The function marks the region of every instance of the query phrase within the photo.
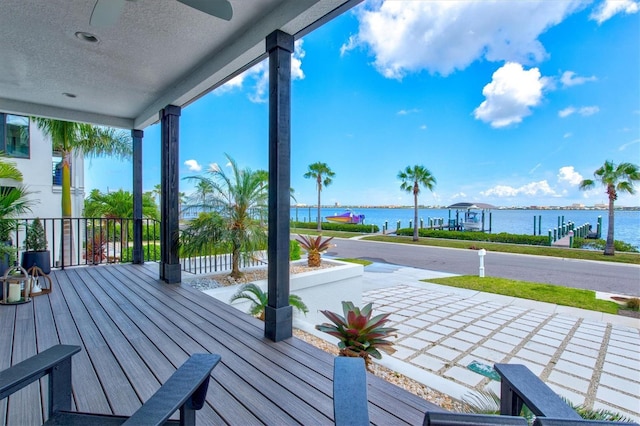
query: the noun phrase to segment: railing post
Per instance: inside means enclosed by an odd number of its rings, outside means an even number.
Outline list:
[[[142,130],[137,130],[133,129],[131,133],[133,144],[133,240],[132,263],[136,264],[140,264],[144,263],[144,259],[142,249],[142,164],[142,139],[144,134]]]

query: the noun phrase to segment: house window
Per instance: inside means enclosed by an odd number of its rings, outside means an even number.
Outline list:
[[[21,158],[29,158],[30,154],[29,127],[29,117],[0,113],[0,150],[7,156]]]

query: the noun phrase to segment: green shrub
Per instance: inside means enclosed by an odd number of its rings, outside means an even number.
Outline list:
[[[492,234],[479,232],[469,231],[432,230],[423,228],[418,230],[420,237],[424,237],[461,240],[474,241],[481,241],[501,243],[506,243],[548,246],[548,236],[538,236],[504,233]],[[413,228],[403,228],[397,231],[397,235],[408,236],[413,235]]]
[[[153,244],[143,244],[142,248],[143,250],[143,261],[159,261],[161,257],[160,256],[160,246]],[[122,251],[121,256],[121,262],[132,262],[133,256],[133,247],[127,247]]]
[[[574,241],[574,247],[596,250],[604,250],[606,243],[606,241],[602,239],[591,239],[576,238]],[[618,240],[614,240],[614,247],[615,251],[624,252],[639,252],[638,247],[632,245],[623,241]]]
[[[290,255],[290,260],[293,261],[301,259],[301,250],[299,242],[295,240],[290,240],[290,251],[289,249]]]
[[[631,310],[638,311],[640,310],[640,298],[635,297],[627,300],[626,305],[627,308]]]
[[[376,233],[380,231],[378,225],[364,224],[343,224],[326,222],[322,222],[322,229],[330,231],[338,231],[360,233]],[[317,222],[300,222],[292,221],[290,226],[293,228],[312,229],[315,230],[317,227]]]

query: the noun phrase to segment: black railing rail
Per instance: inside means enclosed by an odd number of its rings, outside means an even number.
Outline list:
[[[60,268],[123,262],[128,263],[132,262],[133,252],[133,218],[39,218],[45,232],[52,268]],[[182,271],[195,274],[229,271],[232,267],[232,254],[213,246],[202,254],[187,256],[180,259]],[[144,218],[142,222],[142,251],[144,261],[160,262],[160,221]],[[25,239],[35,218],[11,219],[10,244],[19,264],[23,252],[26,250]],[[239,260],[241,268],[265,265],[264,257],[259,254],[254,256],[242,255]]]
[[[38,218],[44,227],[52,268],[61,268],[75,266],[132,261],[133,243],[133,226],[134,220],[130,218]],[[146,261],[160,261],[160,222],[155,219],[142,218],[143,256]],[[35,219],[31,218],[11,220],[12,228],[10,235],[11,244],[14,248],[19,263],[22,253],[26,250],[25,243],[29,227]]]

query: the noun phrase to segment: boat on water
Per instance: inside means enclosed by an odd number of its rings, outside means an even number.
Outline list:
[[[456,220],[450,220],[450,228],[467,231],[485,231],[485,212],[496,208],[495,206],[484,203],[477,203],[461,202],[448,206],[449,209],[456,209]],[[489,222],[489,233],[491,230],[491,222]]]
[[[483,224],[478,217],[478,212],[474,211],[467,211],[465,215],[465,219],[462,223],[463,230],[470,231],[480,231]]]
[[[328,222],[346,224],[362,224],[364,221],[365,215],[361,214],[356,214],[349,210],[348,210],[341,214],[336,214],[332,216],[326,216],[325,218]]]

